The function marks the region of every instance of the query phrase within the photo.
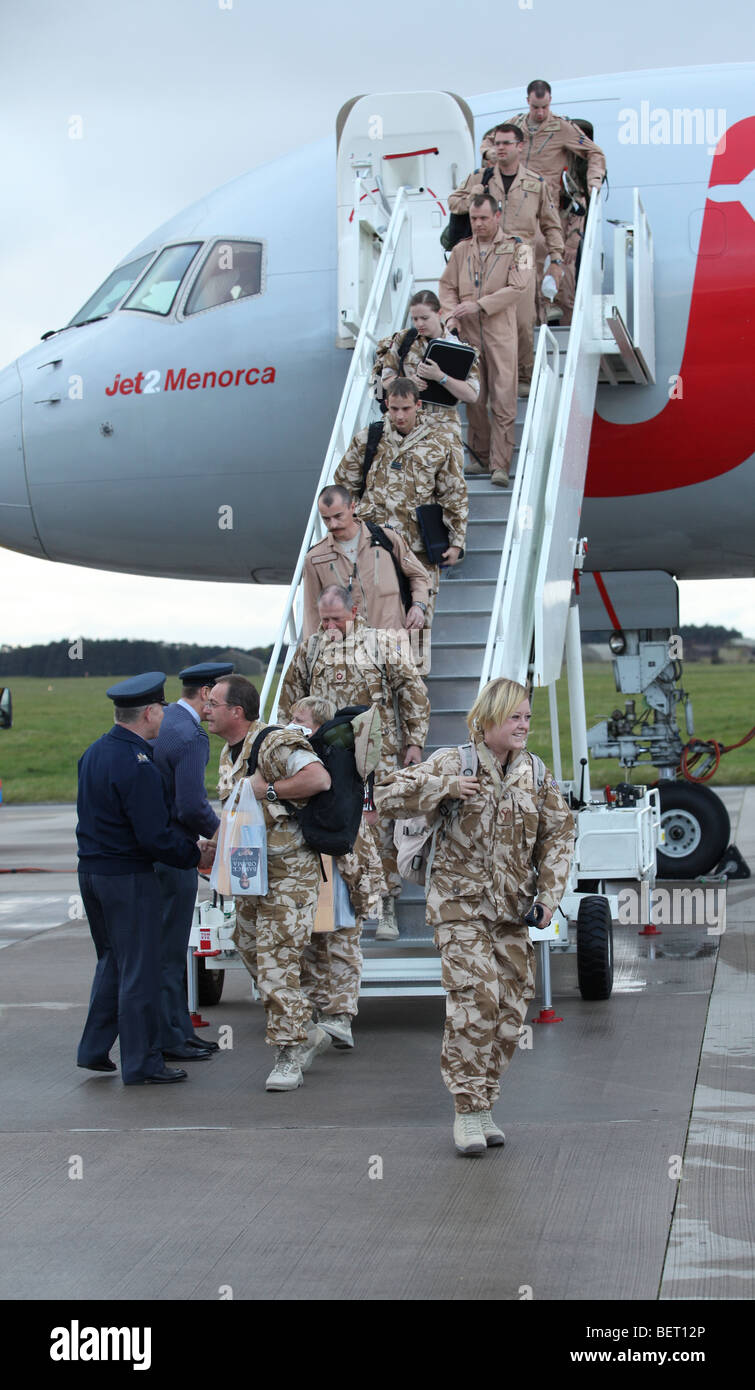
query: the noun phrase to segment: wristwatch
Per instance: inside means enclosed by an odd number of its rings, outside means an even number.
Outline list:
[[[266,799],[271,802],[277,801],[279,799],[272,783],[267,786],[265,794]]]
[[[561,258],[557,258],[551,257],[550,262],[552,264],[561,266],[563,264],[563,260]]]
[[[442,386],[444,386],[448,379],[447,374],[444,374],[440,379],[438,384]]]
[[[418,601],[413,601],[412,606],[419,608],[423,615],[426,615],[427,611],[427,606],[425,603]]]

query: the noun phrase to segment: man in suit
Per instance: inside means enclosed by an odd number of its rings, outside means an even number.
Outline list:
[[[181,670],[182,694],[178,702],[167,707],[155,746],[154,761],[163,776],[171,804],[174,824],[194,839],[201,836],[211,840],[220,822],[208,801],[203,775],[209,759],[209,739],[201,723],[201,714],[214,683],[232,672],[233,663],[207,662]],[[189,1061],[207,1059],[219,1045],[195,1035],[188,1009],[184,976],[197,887],[197,871],[158,862],[155,867],[162,895],[161,1042],[164,1057],[173,1060]]]

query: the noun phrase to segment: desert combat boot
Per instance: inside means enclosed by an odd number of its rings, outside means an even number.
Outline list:
[[[484,1137],[488,1147],[497,1146],[503,1146],[505,1143],[505,1135],[494,1123],[491,1110],[478,1112]]]
[[[481,1123],[481,1118],[478,1112],[456,1114],[453,1129],[454,1142],[458,1152],[466,1156],[472,1156],[485,1153],[487,1146]]]
[[[303,1085],[303,1079],[299,1056],[300,1049],[296,1044],[277,1047],[275,1066],[266,1079],[265,1087],[267,1091],[287,1091],[296,1089]]]

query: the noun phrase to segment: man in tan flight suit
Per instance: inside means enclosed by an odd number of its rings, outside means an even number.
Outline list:
[[[318,510],[330,534],[308,552],[303,571],[303,637],[308,638],[319,627],[318,598],[324,588],[336,584],[347,589],[370,627],[398,631],[422,630],[430,601],[430,576],[398,531],[388,528],[384,534],[392,549],[393,557],[355,514],[355,503],[347,488],[334,484],[323,488],[318,499]],[[397,564],[411,589],[411,605],[405,613],[400,594]]]
[[[565,118],[551,113],[551,85],[540,79],[529,83],[527,90],[528,111],[514,117],[512,123],[521,129],[524,136],[523,161],[528,168],[541,175],[548,185],[554,205],[559,212],[564,234],[564,276],[555,302],[563,309],[562,325],[570,322],[574,298],[576,260],[580,237],[575,235],[574,218],[569,219],[569,209],[561,206],[562,174],[567,165],[569,154],[586,158],[588,198],[594,188],[599,189],[606,174],[606,161],[603,151],[580,129]],[[542,282],[545,242],[539,239],[536,249],[537,285]]]
[[[504,487],[509,483],[508,472],[513,452],[517,399],[517,301],[529,294],[533,271],[533,251],[520,238],[503,235],[495,199],[486,194],[472,196],[469,212],[473,238],[456,243],[438,285],[443,314],[452,329],[458,322],[462,335],[481,350],[481,390],[477,403],[467,406],[470,448],[491,471],[491,481]],[[491,407],[492,424],[488,416],[488,399]]]
[[[417,384],[404,376],[389,382],[386,391],[388,409],[381,438],[365,483],[363,469],[368,430],[364,429],[356,434],[335,473],[334,482],[347,488],[357,500],[356,512],[361,519],[392,527],[401,534],[430,575],[431,593],[425,625],[430,626],[439,580],[439,567],[429,564],[416,517],[416,507],[437,502],[442,507],[442,519],[449,533],[450,545],[443,558],[446,565],[455,565],[463,555],[468,514],[468,497],[463,468],[462,444],[446,428],[422,414]]]
[[[376,706],[380,709],[382,742],[380,760],[375,775],[376,789],[387,774],[397,768],[420,762],[429,722],[430,708],[425,686],[411,658],[383,633],[368,627],[347,590],[334,586],[324,589],[319,599],[320,628],[312,637],[299,643],[285,677],[279,701],[279,719],[288,720],[295,705],[305,696],[313,695],[331,701],[339,708],[359,704]],[[383,904],[380,939],[397,938],[394,902],[401,892],[402,881],[397,868],[392,822],[382,821],[373,828],[389,892]]]
[[[275,1065],[266,1082],[267,1090],[293,1090],[302,1084],[302,1075],[316,1055],[331,1044],[327,1034],[313,1026],[311,1006],[301,988],[300,961],[312,933],[321,877],[319,856],[305,843],[297,822],[283,804],[284,799],[299,805],[330,786],[330,777],[304,734],[291,729],[276,730],[263,740],[251,786],[263,810],[267,835],[268,894],[236,897],[235,944],[260,993],[266,1011],[266,1042],[277,1049]],[[235,675],[215,683],[204,709],[209,731],[225,739],[219,766],[218,794],[222,802],[228,799],[236,783],[249,775],[247,765],[256,736],[267,726],[259,718],[259,692],[246,678]]]
[[[519,127],[511,124],[501,124],[491,133],[496,161],[495,172],[485,188],[481,182],[481,173],[473,172],[449,198],[449,206],[452,213],[467,213],[473,196],[487,191],[498,203],[501,213],[501,229],[504,235],[519,237],[534,250],[538,234],[544,241],[551,259],[551,266],[558,266],[553,278],[559,279],[564,257],[564,239],[559,216],[543,177],[521,164],[520,157],[524,136]],[[522,387],[520,394],[528,394],[534,363],[533,330],[536,315],[535,298],[535,279],[533,275],[529,293],[517,302],[518,358],[518,376]]]

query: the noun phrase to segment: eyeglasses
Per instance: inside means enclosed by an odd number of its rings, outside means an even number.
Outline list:
[[[214,708],[223,707],[234,708],[235,706],[228,705],[228,702],[219,702],[212,699],[208,699],[205,703],[205,707]]]

